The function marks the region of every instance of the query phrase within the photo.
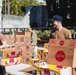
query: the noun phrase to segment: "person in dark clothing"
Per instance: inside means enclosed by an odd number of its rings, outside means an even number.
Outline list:
[[[4,66],[0,65],[0,75],[5,75],[6,74],[6,70]]]

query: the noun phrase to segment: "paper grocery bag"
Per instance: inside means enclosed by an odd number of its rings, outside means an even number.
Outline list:
[[[71,47],[68,45],[68,46],[62,46],[64,44],[65,45],[65,43],[67,43],[68,44],[69,42],[67,42],[66,40],[63,40],[63,42],[60,43],[61,40],[53,40],[56,41],[56,42],[59,41],[59,43],[57,43],[57,44],[61,44],[56,46],[56,44],[55,45],[53,44],[53,45],[51,45],[52,43],[49,42],[49,47],[48,47],[48,57],[47,57],[47,62],[48,64],[60,65],[60,66],[71,66],[71,67],[76,67],[76,64],[75,63],[76,63],[76,49],[73,47],[74,46],[74,42],[72,43],[72,40],[70,45],[71,45]],[[52,40],[50,40],[51,42]],[[63,43],[64,41],[65,43]],[[72,46],[73,43],[73,46]],[[70,40],[69,40],[70,41]],[[66,42],[65,42],[66,41]]]

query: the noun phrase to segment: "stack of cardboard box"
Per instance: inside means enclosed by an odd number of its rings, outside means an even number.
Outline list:
[[[29,32],[25,32],[24,39],[24,43],[26,44],[22,45],[23,49],[22,52],[23,50],[23,54],[21,62],[24,63],[30,64],[30,61],[32,57],[32,51],[31,38],[31,33]]]
[[[15,35],[8,34],[10,35],[4,35],[6,40],[7,44],[10,45],[14,43],[15,43]]]
[[[1,60],[1,64],[6,66],[9,65],[19,64],[21,59],[22,54],[22,50],[16,46],[15,39],[15,35],[5,35],[5,38],[7,43],[6,48],[1,49],[0,52]]]
[[[3,65],[10,65],[22,63],[28,63],[29,65],[30,61],[30,60],[32,56],[32,52],[31,39],[31,34],[29,32],[25,32],[25,35],[12,35],[8,34],[10,35],[5,35],[6,41],[7,43],[6,48],[0,50],[0,54],[2,62],[1,60],[1,62]],[[9,61],[12,60],[12,62]],[[17,63],[14,62],[17,61]],[[19,60],[16,60],[17,59]],[[7,63],[8,63],[9,64],[7,64]]]

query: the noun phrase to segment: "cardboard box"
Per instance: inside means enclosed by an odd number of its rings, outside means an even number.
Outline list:
[[[25,32],[25,36],[29,36],[27,37],[31,38],[31,32],[27,32],[29,31]]]
[[[30,59],[33,57],[29,56],[22,56],[21,61],[21,63],[28,64],[30,64]]]
[[[36,68],[31,66],[32,67],[29,67],[25,69],[19,70],[22,72],[29,72],[33,70],[36,70]]]
[[[31,45],[25,46],[27,45],[23,46],[22,47],[22,52],[23,56],[30,55],[32,55],[32,46]]]
[[[31,45],[31,33],[29,32],[25,32],[25,44],[26,46]]]
[[[24,43],[25,41],[25,36],[23,35],[16,35],[16,43]]]
[[[32,67],[29,67],[25,69],[20,70],[21,72],[25,72],[25,74],[30,75],[36,75],[36,68],[31,66]]]
[[[4,35],[6,40],[7,44],[11,44],[15,43],[15,35]]]
[[[54,40],[51,39],[49,43],[48,53],[47,62],[49,64],[53,64],[63,66],[67,66],[76,67],[75,62],[76,64],[76,49],[74,48],[76,41],[76,40],[63,40],[64,41],[64,45],[62,42],[60,46],[60,42],[61,40],[57,39],[59,40],[55,39],[57,40],[53,39]],[[54,41],[54,43],[51,42]],[[55,44],[55,42],[56,42],[56,43]],[[68,45],[67,46],[67,44],[68,44]],[[63,45],[63,46],[62,47],[62,45]]]

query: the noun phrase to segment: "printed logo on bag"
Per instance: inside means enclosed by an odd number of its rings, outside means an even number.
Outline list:
[[[58,42],[55,40],[51,40],[51,44],[56,44]]]
[[[62,40],[58,43],[62,46],[64,45],[64,41]]]
[[[55,58],[58,62],[62,62],[65,58],[65,53],[62,51],[58,51],[55,56]]]

